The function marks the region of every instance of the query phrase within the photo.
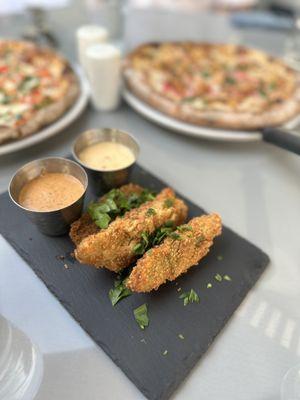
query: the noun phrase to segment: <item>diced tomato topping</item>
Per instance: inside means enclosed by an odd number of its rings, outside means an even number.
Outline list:
[[[174,92],[175,91],[174,87],[169,83],[168,82],[164,83],[164,91],[170,91]]]
[[[234,78],[238,80],[246,80],[248,78],[248,74],[243,71],[240,71],[238,70],[234,72]]]
[[[44,77],[50,77],[51,75],[48,69],[44,68],[39,71],[39,76]]]
[[[26,96],[25,96],[23,101],[28,104],[36,104],[40,102],[41,98],[41,94],[39,90],[37,90],[32,93]]]
[[[4,73],[8,71],[8,67],[4,65],[5,66],[0,66],[0,73]]]

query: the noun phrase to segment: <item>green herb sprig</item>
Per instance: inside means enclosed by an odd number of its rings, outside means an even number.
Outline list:
[[[111,221],[112,221],[119,216],[123,216],[126,212],[138,207],[142,204],[155,198],[155,194],[146,189],[141,192],[140,194],[134,193],[127,195],[119,189],[113,189],[99,202],[91,203],[88,208],[88,212],[91,217],[97,226],[102,229],[106,229]]]
[[[122,299],[131,295],[132,294],[131,290],[126,287],[125,284],[125,280],[117,279],[114,283],[114,288],[110,289],[109,293],[109,297],[113,306],[114,306]]]
[[[177,232],[173,232],[176,228],[173,221],[169,220],[161,227],[157,229],[152,233],[144,232],[141,235],[140,243],[139,241],[133,248],[134,254],[138,255],[142,255],[149,249],[154,246],[159,245],[167,236],[175,240],[180,240],[181,238]]]

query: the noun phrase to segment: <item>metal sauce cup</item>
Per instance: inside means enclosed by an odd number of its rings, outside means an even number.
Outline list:
[[[80,217],[82,211],[84,198],[88,184],[88,178],[86,173],[82,167],[73,161],[66,159],[57,157],[40,159],[28,163],[19,169],[12,178],[9,185],[9,194],[11,199],[26,215],[37,227],[44,234],[52,236],[58,236],[68,232],[70,224]],[[39,176],[43,173],[48,173],[63,173],[71,175],[78,179],[82,184],[84,188],[84,194],[73,203],[68,206],[58,210],[46,212],[44,211],[34,211],[24,207],[19,204],[19,195],[22,188],[26,183]]]
[[[73,146],[73,158],[84,167],[88,173],[92,186],[92,190],[98,195],[99,195],[106,191],[115,187],[119,187],[127,183],[128,183],[131,171],[139,154],[139,146],[136,140],[128,133],[117,129],[107,128],[103,128],[99,129],[94,129],[83,132],[82,134],[78,136]],[[135,160],[132,164],[124,168],[116,170],[97,170],[90,167],[82,162],[79,157],[80,152],[86,147],[99,142],[115,142],[123,144],[133,152]]]

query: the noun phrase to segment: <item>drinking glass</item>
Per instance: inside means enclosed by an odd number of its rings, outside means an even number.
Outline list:
[[[25,334],[0,315],[0,400],[32,400],[37,392],[41,382],[43,374],[43,361],[41,353]]]

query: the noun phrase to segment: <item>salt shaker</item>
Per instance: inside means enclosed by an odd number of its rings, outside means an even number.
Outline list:
[[[90,45],[106,42],[108,38],[108,34],[107,30],[103,27],[96,25],[85,25],[78,28],[76,35],[77,36],[78,54],[79,60],[81,65],[86,72],[85,58],[85,54],[87,49]]]
[[[85,55],[85,59],[88,78],[90,83],[92,100],[96,109],[106,111],[113,110],[118,106],[120,98],[120,84],[121,62],[121,56],[120,51],[117,47],[110,44],[106,44],[102,44],[92,45],[87,48]]]

